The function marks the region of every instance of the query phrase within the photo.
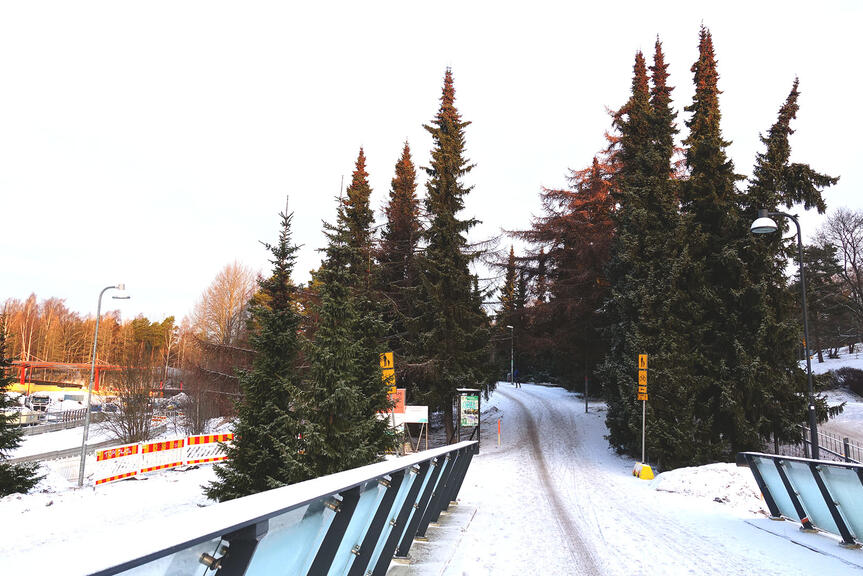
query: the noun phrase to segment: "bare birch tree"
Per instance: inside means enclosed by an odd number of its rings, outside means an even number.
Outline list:
[[[830,243],[837,247],[839,254],[839,259],[842,270],[840,274],[843,286],[843,292],[847,299],[847,304],[856,319],[858,335],[863,327],[863,211],[851,210],[844,208],[838,208],[828,219],[819,232],[819,239]]]
[[[244,338],[248,316],[247,306],[256,289],[256,273],[250,268],[235,261],[225,266],[218,274],[197,303],[192,315],[192,322],[195,332],[202,338],[215,344],[232,345],[238,343]]]

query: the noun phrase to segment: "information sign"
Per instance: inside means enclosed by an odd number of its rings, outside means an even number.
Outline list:
[[[479,395],[465,394],[460,397],[461,405],[461,426],[478,426],[479,422]]]

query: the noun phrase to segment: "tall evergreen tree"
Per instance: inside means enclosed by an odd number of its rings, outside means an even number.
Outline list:
[[[516,309],[516,283],[517,273],[514,246],[511,246],[506,266],[504,282],[500,290],[500,308],[498,314],[498,324],[506,325],[512,322]]]
[[[406,141],[400,158],[395,167],[395,175],[392,180],[388,203],[385,209],[386,222],[381,233],[380,247],[377,253],[378,264],[378,287],[385,297],[384,308],[385,320],[390,323],[389,348],[400,360],[396,362],[397,382],[410,386],[405,380],[403,356],[408,347],[405,341],[416,342],[417,336],[414,319],[416,315],[416,301],[419,283],[417,255],[421,232],[419,216],[419,202],[416,192],[416,173],[409,146]]]
[[[342,215],[348,234],[346,239],[351,250],[351,265],[357,278],[364,278],[366,287],[370,288],[372,261],[372,225],[374,217],[370,204],[370,196],[372,191],[368,180],[369,176],[365,168],[366,160],[362,146],[359,151],[352,177],[352,181],[343,200]]]
[[[547,265],[545,252],[545,248],[541,245],[537,258],[535,290],[536,301],[540,304],[544,304],[547,300],[548,294],[548,288]]]
[[[388,430],[388,421],[379,417],[379,413],[387,411],[390,405],[379,367],[379,354],[384,351],[387,328],[373,299],[373,293],[365,285],[365,272],[353,264],[362,258],[366,243],[356,241],[350,203],[341,203],[335,226],[326,226],[328,242],[323,263],[317,275],[319,304],[315,312],[318,316],[315,338],[308,349],[309,381],[300,409],[305,419],[304,443],[309,466],[318,476],[372,463],[380,459],[386,450],[394,447],[394,438]],[[359,230],[360,236],[371,238],[370,220],[365,230]]]
[[[297,291],[291,278],[298,247],[290,243],[292,214],[280,213],[281,227],[277,244],[263,244],[271,254],[272,274],[259,280],[260,291],[253,299],[251,306],[250,346],[256,352],[251,369],[239,375],[242,397],[238,403],[233,444],[227,449],[227,461],[214,467],[217,479],[206,487],[205,492],[211,498],[223,501],[271,489],[315,477],[315,470],[311,467],[300,438],[305,433],[303,418],[297,409],[300,396],[297,357],[300,347],[298,336],[300,320],[296,305]]]
[[[657,39],[650,82],[643,55],[636,54],[630,99],[613,118],[619,137],[612,150],[616,167],[613,191],[618,207],[614,214],[615,234],[608,270],[610,290],[604,310],[610,349],[600,372],[608,405],[607,423],[610,443],[618,450],[638,453],[641,442],[641,405],[636,399],[637,360],[638,354],[648,354],[650,364],[648,415],[651,432],[648,436],[647,451],[651,461],[668,463],[685,459],[694,424],[693,405],[687,373],[688,346],[685,337],[692,321],[684,293],[686,278],[680,276],[678,265],[683,255],[678,206],[678,182],[672,176],[673,139],[677,131],[672,110],[667,70],[660,44]]]
[[[16,406],[17,402],[5,394],[13,382],[13,377],[7,375],[11,369],[11,362],[6,355],[6,336],[4,319],[0,317],[0,497],[16,493],[25,493],[35,485],[41,477],[37,475],[38,464],[13,464],[5,461],[11,452],[20,445],[22,434],[21,428],[17,426],[18,411],[5,411]]]
[[[790,223],[781,217],[776,221],[783,233],[756,237],[744,230],[740,251],[745,262],[750,283],[740,299],[744,324],[742,336],[751,335],[744,347],[758,358],[758,373],[740,381],[746,409],[746,420],[754,425],[762,440],[773,438],[774,442],[795,440],[797,436],[796,424],[805,421],[807,381],[797,362],[797,351],[802,338],[800,306],[793,291],[789,291],[786,274],[790,261],[796,263],[796,242],[786,243],[783,239]],[[826,207],[822,194],[823,189],[835,183],[837,179],[814,171],[807,165],[790,162],[791,151],[789,138],[793,131],[791,124],[798,110],[798,80],[794,79],[791,91],[779,111],[777,119],[765,136],[760,137],[765,150],[757,154],[753,174],[745,195],[741,199],[740,211],[745,217],[744,226],[753,220],[759,208],[775,209],[783,205],[787,208],[799,203],[823,213]]]
[[[461,181],[473,167],[464,156],[465,150],[464,130],[470,123],[462,120],[455,106],[455,92],[451,70],[446,69],[440,107],[431,125],[423,126],[432,136],[431,166],[425,169],[428,175],[425,207],[430,221],[424,235],[427,245],[422,264],[422,308],[420,316],[421,334],[419,355],[427,367],[426,382],[430,402],[444,409],[447,438],[453,438],[453,399],[458,387],[477,387],[488,378],[487,357],[488,334],[487,321],[469,264],[476,256],[467,244],[466,233],[477,221],[473,219],[459,219],[458,214],[464,207],[464,197],[472,190]]]

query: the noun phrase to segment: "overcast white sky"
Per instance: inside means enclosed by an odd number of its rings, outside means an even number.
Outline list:
[[[719,63],[723,130],[738,172],[749,175],[761,132],[769,129],[797,74],[802,95],[792,143],[793,159],[842,178],[827,194],[829,207],[863,207],[859,99],[863,89],[857,56],[863,3],[851,2],[669,2],[561,3],[541,2],[305,2],[146,1],[26,1],[0,4],[0,263],[0,298],[61,297],[71,309],[92,315],[101,287],[125,281],[132,299],[116,305],[127,319],[141,313],[153,320],[185,316],[219,270],[233,259],[266,271],[268,255],[258,241],[275,241],[286,194],[295,213],[294,240],[303,245],[295,277],[302,282],[319,262],[321,220],[333,221],[341,176],[349,181],[359,147],[365,147],[376,210],[382,209],[402,144],[409,140],[417,166],[427,166],[431,140],[421,126],[436,114],[445,67],[453,68],[458,108],[472,124],[467,130],[468,157],[477,164],[468,181],[475,186],[463,215],[481,218],[475,239],[528,226],[542,186],[563,186],[569,168],[584,168],[603,144],[603,132],[610,126],[605,107],[619,107],[628,96],[634,52],[640,49],[650,58],[657,33],[663,42],[681,128],[692,93],[690,66],[696,57],[700,23],[711,29]],[[813,234],[821,218],[803,217],[804,237]]]

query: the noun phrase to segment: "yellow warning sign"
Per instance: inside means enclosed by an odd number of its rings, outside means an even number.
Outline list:
[[[382,370],[389,369],[393,369],[394,367],[393,352],[388,352],[380,354],[380,367]]]
[[[638,394],[637,399],[639,401],[648,401],[648,394],[644,393],[645,394]]]
[[[647,384],[647,371],[645,370],[639,370],[638,375],[638,385],[641,386],[646,386]]]
[[[648,355],[646,354],[639,354],[638,359],[638,369],[641,370],[647,370],[648,368]]]

